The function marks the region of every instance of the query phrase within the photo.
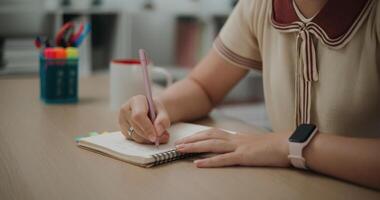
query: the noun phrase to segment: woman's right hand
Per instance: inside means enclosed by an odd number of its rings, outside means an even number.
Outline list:
[[[119,113],[119,124],[122,132],[128,140],[132,140],[138,143],[152,144],[156,141],[156,137],[158,137],[160,143],[167,143],[169,139],[169,134],[167,130],[170,126],[170,121],[168,113],[163,104],[158,100],[154,99],[156,118],[153,123],[151,121],[148,116],[148,105],[147,98],[143,95],[137,95],[128,100],[122,107]],[[128,130],[132,127],[133,129],[132,134],[128,133]]]

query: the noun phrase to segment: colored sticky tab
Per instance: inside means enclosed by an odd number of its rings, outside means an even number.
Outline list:
[[[70,58],[73,59],[77,58],[79,57],[79,53],[77,48],[72,47],[68,47],[67,49],[66,47],[66,56],[69,60]]]
[[[94,131],[93,132],[89,132],[88,134],[83,136],[83,135],[75,137],[75,141],[78,142],[79,142],[79,140],[83,138],[95,136],[99,135],[100,134]]]
[[[91,136],[95,136],[100,135],[96,132],[89,132],[88,135]]]
[[[110,132],[103,132],[100,134],[108,134]]]
[[[81,139],[87,136],[78,136],[76,137],[75,138],[75,142],[79,142],[80,140]]]

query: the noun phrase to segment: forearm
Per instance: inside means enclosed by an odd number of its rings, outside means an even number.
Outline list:
[[[202,117],[208,114],[216,104],[220,103],[224,97],[248,72],[248,70],[237,67],[225,60],[212,48],[207,55],[192,71],[187,78],[176,83],[164,91],[162,95],[159,98],[168,111],[170,118],[172,122],[192,120]]]
[[[317,134],[315,137],[305,150],[304,154],[308,167],[315,171],[345,180],[374,188],[380,189],[380,160],[378,157],[380,150],[380,139],[351,138],[338,136],[327,134]]]
[[[196,82],[190,78],[186,78],[180,81],[179,81],[171,86],[162,93],[158,98],[164,105],[168,112],[171,122],[184,121],[196,119],[202,117],[206,115],[211,111],[213,106],[208,96],[202,87]]]

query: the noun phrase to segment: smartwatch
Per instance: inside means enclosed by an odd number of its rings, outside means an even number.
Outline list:
[[[289,137],[288,141],[289,145],[289,152],[288,159],[289,157],[291,163],[294,167],[303,169],[307,169],[307,167],[305,163],[305,160],[302,154],[303,150],[309,143],[317,132],[318,130],[315,124],[300,124],[296,129],[293,134]]]

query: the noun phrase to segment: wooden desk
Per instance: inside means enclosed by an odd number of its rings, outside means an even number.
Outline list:
[[[73,105],[46,105],[39,101],[39,83],[37,77],[11,78],[13,77],[0,78],[0,199],[4,200],[13,199],[66,199],[166,199],[272,199],[380,199],[380,192],[361,187],[337,180],[302,171],[287,169],[244,167],[235,167],[212,169],[198,169],[189,161],[180,161],[170,164],[150,169],[141,168],[78,148],[74,142],[74,137],[92,131],[109,131],[118,129],[117,118],[117,112],[110,112],[108,98],[108,81],[107,76],[101,75],[80,80],[80,103]],[[240,131],[254,130],[255,128],[236,120],[223,117],[216,115],[199,123]]]

